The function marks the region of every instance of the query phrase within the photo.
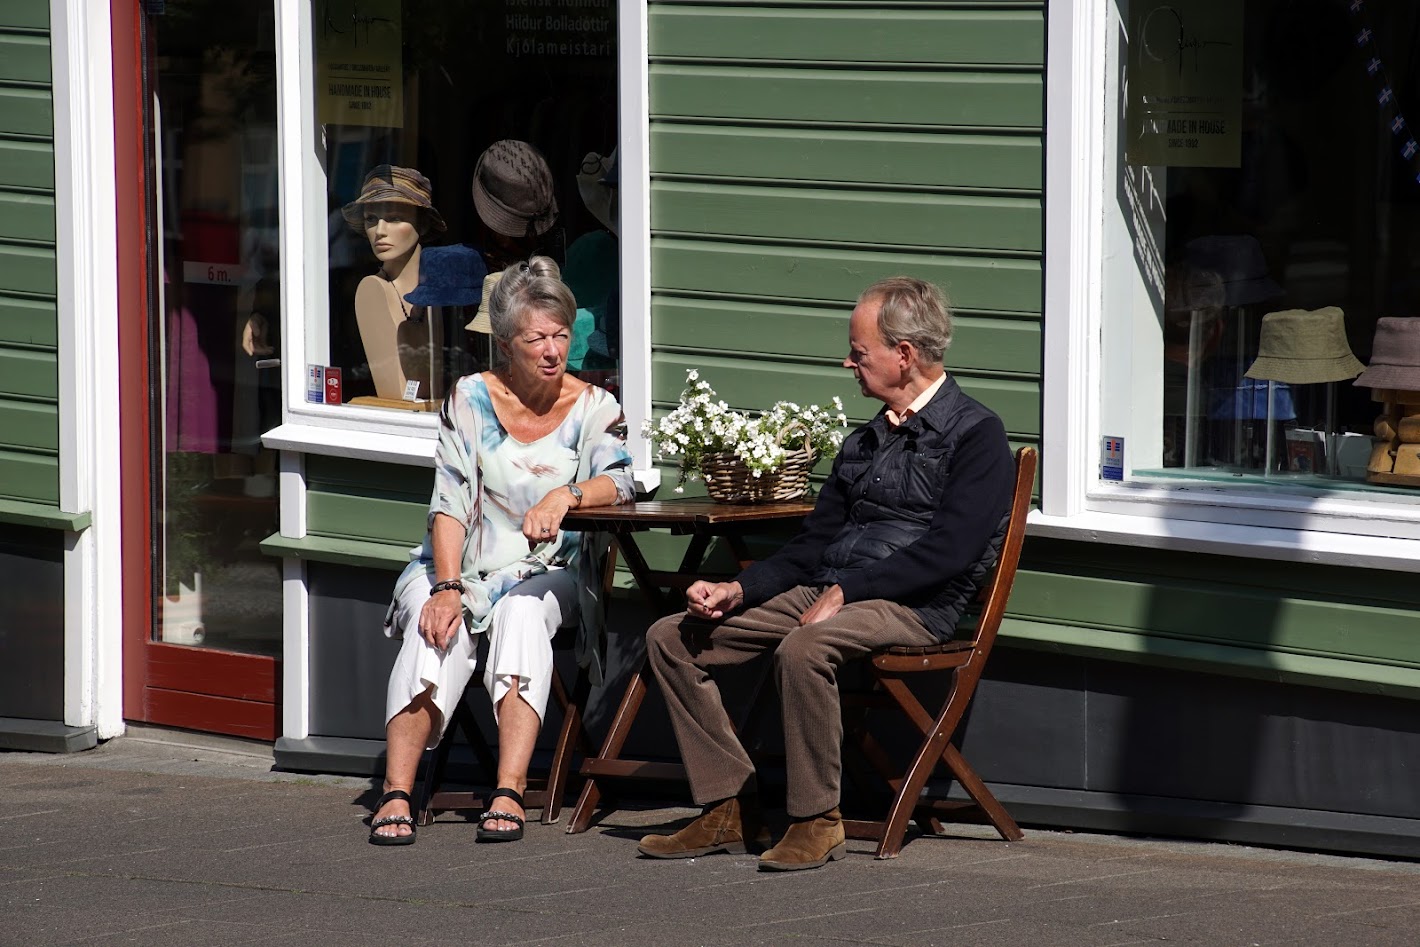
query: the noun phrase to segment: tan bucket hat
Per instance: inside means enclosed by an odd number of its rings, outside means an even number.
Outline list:
[[[465,326],[465,330],[486,334],[492,334],[490,311],[490,302],[492,293],[503,275],[503,271],[487,274],[483,279],[482,286],[481,301],[475,317]]]

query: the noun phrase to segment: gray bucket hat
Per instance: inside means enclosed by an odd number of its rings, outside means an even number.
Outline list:
[[[1384,317],[1377,321],[1370,364],[1355,381],[1356,385],[1374,388],[1386,388],[1420,392],[1420,317]]]
[[[480,155],[474,171],[472,188],[474,204],[481,220],[496,232],[510,237],[540,236],[554,225],[558,212],[552,174],[545,160],[531,144],[516,140],[500,140],[492,144]]]
[[[1326,307],[1312,311],[1296,309],[1270,313],[1264,316],[1261,326],[1258,356],[1246,373],[1246,377],[1297,384],[1308,384],[1346,380],[1356,377],[1365,367],[1351,352],[1346,336],[1344,314],[1338,307]]]

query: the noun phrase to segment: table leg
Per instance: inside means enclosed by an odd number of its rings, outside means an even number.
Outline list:
[[[742,536],[735,534],[724,536],[741,570],[746,568],[755,561],[750,554]]]
[[[614,537],[615,542],[620,551],[640,590],[655,614],[662,615],[670,611],[669,602],[652,576],[652,571],[636,543],[632,532],[617,532]]]
[[[618,759],[646,692],[647,688],[644,678],[645,662],[643,657],[631,678],[596,760]],[[574,834],[584,832],[589,826],[602,794],[595,777],[589,775],[584,784],[577,803],[567,827],[567,833]]]

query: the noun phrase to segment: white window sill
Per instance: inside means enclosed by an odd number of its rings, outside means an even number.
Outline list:
[[[280,425],[263,435],[262,444],[270,449],[308,453],[372,461],[432,467],[437,441],[433,431],[407,434],[394,434],[362,430],[287,423]]]
[[[387,463],[395,463],[432,468],[438,440],[427,432],[406,435],[288,423],[275,428],[263,435],[262,442],[266,448]],[[652,492],[662,485],[662,472],[658,467],[633,471],[641,495]]]
[[[1090,511],[1068,516],[1050,516],[1035,510],[1028,519],[1030,535],[1089,542],[1266,559],[1414,572],[1420,572],[1420,540],[1346,533],[1176,519],[1153,516]]]

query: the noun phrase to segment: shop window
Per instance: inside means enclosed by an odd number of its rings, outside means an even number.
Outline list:
[[[1170,0],[1108,4],[1112,69],[1106,80],[1113,115],[1106,123],[1102,314],[1099,318],[1099,477],[1141,488],[1199,490],[1265,498],[1294,495],[1402,502],[1420,493],[1420,74],[1414,51],[1420,8],[1407,0]]]
[[[496,357],[485,306],[492,279],[512,262],[540,253],[556,259],[579,304],[568,369],[617,393],[619,386],[617,7],[615,0],[466,0],[311,0],[309,14],[308,105],[319,128],[319,180],[303,186],[324,195],[324,219],[307,225],[324,230],[323,284],[306,291],[314,310],[303,313],[305,390],[287,393],[300,410],[346,411],[338,405],[405,413],[434,411],[457,377],[488,368]],[[307,272],[306,279],[322,282],[321,272]]]

